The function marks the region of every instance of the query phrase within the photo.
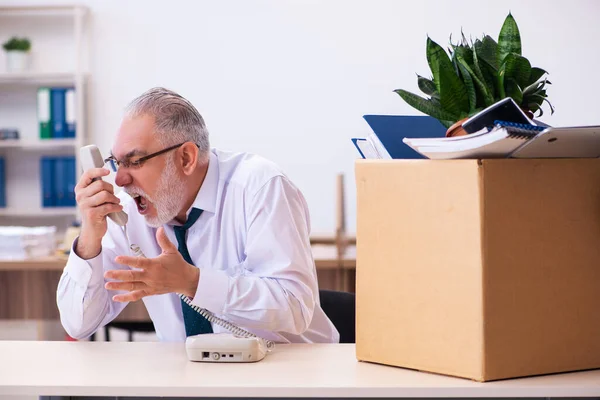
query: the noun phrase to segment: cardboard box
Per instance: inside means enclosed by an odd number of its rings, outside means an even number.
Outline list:
[[[359,160],[356,164],[357,204],[357,313],[356,356],[360,360],[468,378],[483,381],[586,369],[600,368],[600,159],[492,159],[486,160]]]

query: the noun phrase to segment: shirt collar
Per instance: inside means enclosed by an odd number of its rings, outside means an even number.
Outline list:
[[[199,208],[205,212],[215,213],[216,207],[219,178],[219,168],[217,156],[211,151],[209,151],[209,160],[208,169],[206,175],[199,191],[191,207]],[[191,211],[191,208],[188,213]]]
[[[186,220],[193,208],[197,208],[202,210],[205,212],[215,213],[219,179],[219,168],[217,156],[211,151],[209,151],[209,162],[207,172],[202,184],[191,207],[186,212]],[[182,224],[173,219],[167,224],[174,226],[181,226]]]

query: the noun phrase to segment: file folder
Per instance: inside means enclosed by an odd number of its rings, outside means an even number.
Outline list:
[[[62,138],[67,137],[66,114],[66,109],[65,96],[66,90],[63,88],[50,88],[51,101],[51,105],[52,133],[52,137],[57,138]]]
[[[416,138],[419,137],[444,137],[447,129],[435,118],[427,116],[374,115],[364,115],[363,117],[388,153],[392,159],[416,159],[424,157],[405,144],[402,140],[406,137]]]
[[[50,157],[42,157],[40,161],[41,192],[42,196],[42,207],[54,207],[56,204],[54,188],[54,158]]]

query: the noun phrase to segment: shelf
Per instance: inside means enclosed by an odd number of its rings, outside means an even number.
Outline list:
[[[77,146],[77,140],[72,138],[66,138],[64,139],[42,139],[28,140],[14,139],[0,140],[0,149],[5,148],[19,148],[25,150],[45,150],[52,149],[71,148]]]
[[[0,75],[0,85],[12,85],[16,84],[33,85],[75,85],[76,75],[73,73],[56,73],[34,72],[2,72]]]
[[[42,208],[24,209],[20,209],[12,207],[7,208],[0,208],[0,216],[9,217],[50,217],[71,216],[75,216],[77,213],[77,207],[56,207]]]
[[[58,16],[70,17],[75,16],[78,12],[82,14],[86,12],[86,8],[82,6],[70,5],[59,5],[55,6],[47,5],[42,5],[40,6],[4,6],[0,7],[0,17],[8,16],[12,17],[19,16],[25,17],[26,16],[37,16],[41,17]]]

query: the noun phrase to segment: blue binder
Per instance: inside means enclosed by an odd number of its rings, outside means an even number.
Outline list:
[[[447,130],[437,119],[427,116],[376,115],[364,115],[363,117],[393,159],[417,159],[425,158],[401,141],[405,137],[417,138],[426,137],[444,137]]]
[[[62,138],[67,137],[66,110],[65,96],[66,88],[51,88],[50,92],[51,100],[51,120],[52,128],[51,133],[53,138]]]
[[[56,206],[56,198],[54,190],[54,157],[42,157],[40,163],[40,168],[42,203],[42,207],[52,207]]]
[[[6,208],[6,182],[5,169],[5,165],[4,158],[0,158],[0,207],[4,208],[5,206]]]
[[[74,156],[65,157],[66,181],[65,179],[66,189],[65,206],[76,206],[75,192],[74,191],[76,184],[76,161]]]
[[[54,160],[54,177],[53,175],[54,184],[55,206],[60,207],[65,207],[67,203],[66,184],[66,165],[64,157],[55,157]]]

